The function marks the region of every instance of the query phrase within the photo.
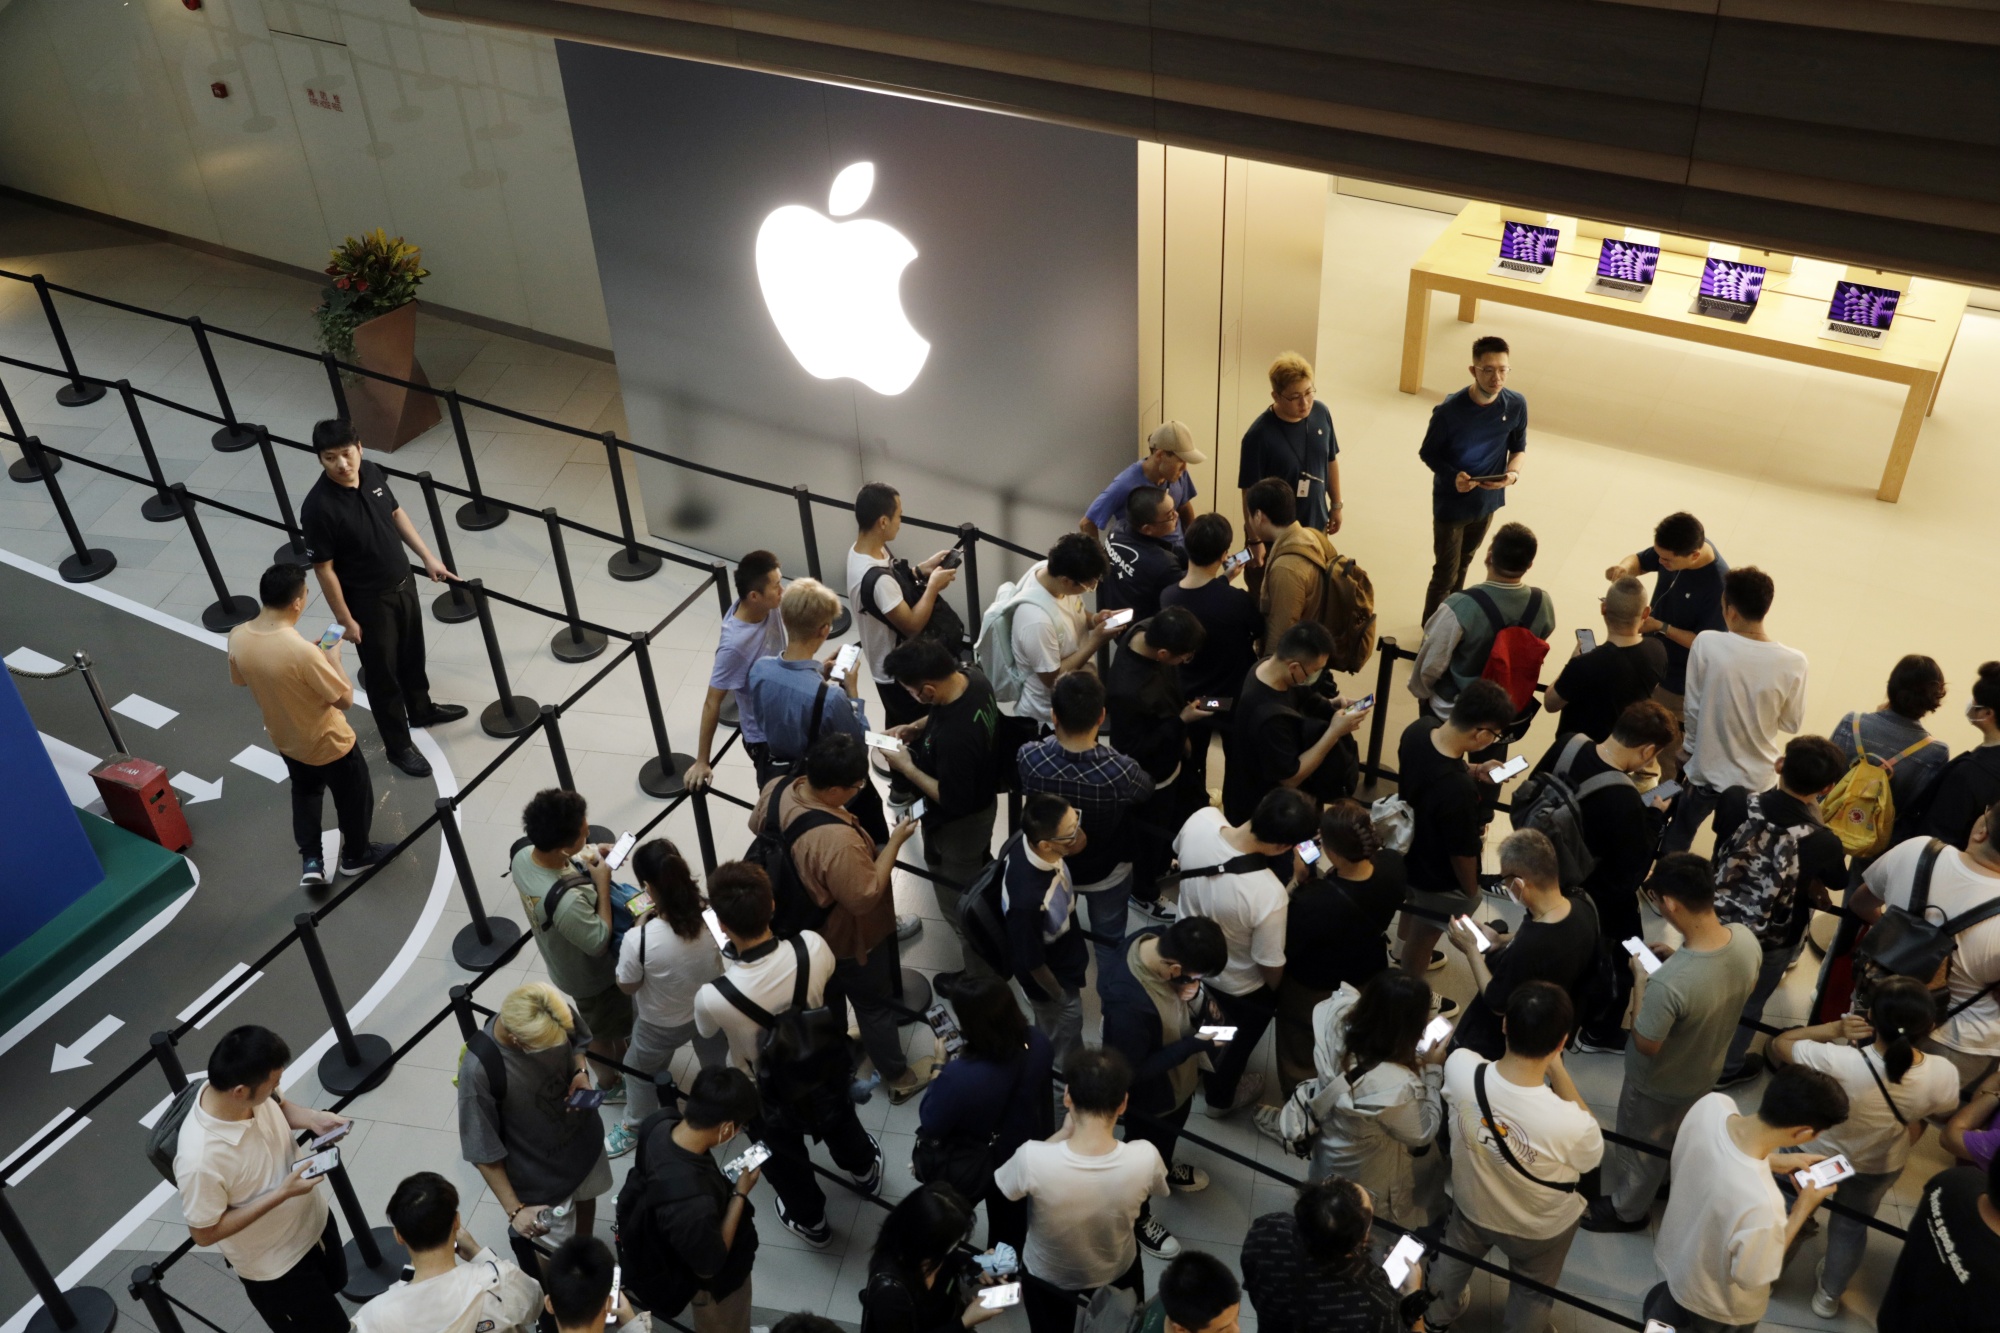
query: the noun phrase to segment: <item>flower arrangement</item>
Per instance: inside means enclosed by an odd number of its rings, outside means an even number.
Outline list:
[[[411,302],[428,271],[419,266],[420,248],[406,243],[401,237],[390,238],[379,228],[359,238],[349,237],[331,253],[331,261],[324,271],[333,280],[322,292],[322,303],[314,310],[320,347],[342,361],[353,361],[355,329],[361,323]]]

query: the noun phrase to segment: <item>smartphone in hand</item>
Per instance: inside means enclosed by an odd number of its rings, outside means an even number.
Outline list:
[[[761,1143],[753,1143],[742,1155],[722,1167],[724,1174],[733,1182],[749,1171],[758,1168],[771,1157],[772,1151],[769,1147]]]
[[[1486,779],[1497,785],[1513,778],[1526,770],[1529,764],[1527,756],[1515,756],[1489,771]]]
[[[1403,1235],[1383,1262],[1383,1268],[1393,1288],[1400,1288],[1414,1267],[1423,1258],[1424,1244],[1413,1235]]]
[[[1857,1174],[1846,1154],[1837,1154],[1794,1174],[1794,1179],[1803,1187],[1824,1189]]]
[[[1630,955],[1639,960],[1644,971],[1649,976],[1656,972],[1664,965],[1662,960],[1645,944],[1642,938],[1636,936],[1623,940],[1623,946]]]
[[[1321,849],[1315,840],[1310,839],[1296,844],[1295,849],[1305,865],[1310,866],[1317,864],[1322,856]]]
[[[1102,628],[1106,631],[1114,631],[1122,629],[1132,623],[1135,613],[1131,608],[1114,611],[1103,621]]]
[[[1476,948],[1479,953],[1487,952],[1492,946],[1484,931],[1480,928],[1474,919],[1468,915],[1462,915],[1454,918],[1455,921],[1463,923],[1471,933],[1475,943]]]
[[[1225,1044],[1234,1040],[1238,1029],[1234,1026],[1205,1026],[1197,1028],[1197,1036],[1209,1039],[1220,1044]]]
[[[1366,712],[1374,707],[1376,695],[1371,691],[1369,694],[1351,704],[1344,710],[1344,714],[1350,716]]]
[[[308,1144],[308,1152],[317,1154],[347,1136],[353,1128],[353,1121],[348,1121],[317,1137]]]
[[[338,1147],[329,1147],[305,1159],[304,1179],[316,1179],[328,1173],[340,1163],[340,1153]]]
[[[636,834],[628,831],[622,834],[616,841],[605,858],[605,863],[608,869],[616,871],[624,864],[636,844]]]
[[[1587,653],[1592,651],[1597,647],[1593,631],[1587,627],[1577,629],[1576,636],[1580,653]]]
[[[595,1110],[603,1104],[605,1097],[604,1091],[594,1088],[589,1088],[571,1092],[565,1102],[566,1107],[572,1110]]]
[[[1004,1309],[1019,1304],[1021,1300],[1021,1284],[1017,1282],[999,1284],[981,1289],[978,1296],[979,1305],[987,1309]]]
[[[330,624],[317,641],[317,646],[322,650],[330,648],[342,640],[346,629],[342,624],[336,622]]]
[[[869,731],[864,734],[864,741],[867,746],[889,753],[898,753],[905,749],[904,743],[898,738],[879,732]]]
[[[1449,1038],[1454,1027],[1450,1019],[1441,1015],[1433,1018],[1424,1030],[1416,1047],[1416,1053],[1421,1055],[1436,1047],[1438,1043]]]
[[[1251,551],[1247,548],[1232,555],[1225,560],[1220,567],[1220,573],[1226,575],[1247,565],[1252,557]]]

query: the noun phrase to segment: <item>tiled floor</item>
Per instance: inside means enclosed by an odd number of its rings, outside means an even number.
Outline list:
[[[1994,478],[1975,387],[2000,376],[2000,321],[1970,317],[1899,507],[1871,499],[1899,404],[1887,387],[1489,305],[1476,331],[1502,333],[1514,344],[1514,381],[1536,413],[1527,479],[1508,510],[1542,534],[1535,577],[1568,613],[1562,631],[1585,623],[1605,566],[1641,545],[1661,513],[1693,508],[1733,561],[1763,564],[1779,581],[1773,630],[1813,659],[1809,727],[1824,732],[1846,709],[1874,707],[1888,666],[1905,650],[1936,655],[1957,690],[1936,726],[1957,747],[1969,738],[1955,717],[1974,664],[1999,654],[1959,587],[1992,564],[1987,500]],[[1406,266],[1445,225],[1443,216],[1339,196],[1330,204],[1319,383],[1341,430],[1348,522],[1341,540],[1373,573],[1386,632],[1412,644],[1428,558],[1423,475],[1414,455],[1430,405],[1460,382],[1465,328],[1438,302],[1424,394],[1395,392]],[[305,346],[312,289],[293,279],[0,202],[0,266]],[[350,1156],[364,1205],[376,1215],[399,1176],[423,1165],[455,1176],[475,1235],[498,1242],[506,1222],[457,1152],[450,1072],[459,1040],[444,1027],[381,1089],[358,1102]],[[590,429],[624,429],[615,371],[600,362],[423,318],[419,352],[433,381]],[[107,588],[191,620],[213,596],[184,531],[139,521],[136,488],[71,467],[61,477],[89,539],[121,557]],[[600,445],[476,411],[469,422],[481,478],[494,494],[610,528],[615,522]],[[564,716],[570,758],[599,823],[631,828],[658,811],[633,780],[651,746],[635,674],[626,664]],[[878,1209],[831,1191],[836,1244],[824,1254],[803,1250],[766,1207],[755,1292],[761,1317],[806,1308],[853,1322]],[[112,310],[62,304],[84,370],[205,404],[207,378],[184,332]],[[1160,1215],[1183,1239],[1232,1259],[1250,1217],[1285,1205],[1286,1189],[1190,1144],[1183,1151],[1215,1180],[1208,1192],[1168,1200]],[[299,437],[326,410],[317,367],[218,339],[239,414]],[[136,467],[137,448],[115,397],[76,411],[54,405],[58,382],[0,366],[3,382],[34,433],[63,448]],[[212,453],[206,426],[147,409],[167,478],[257,512],[274,513],[257,455]],[[489,904],[505,905],[506,882],[493,877],[523,801],[553,775],[540,739],[465,803],[466,834]],[[450,532],[459,571],[545,605],[558,597],[541,527],[518,517],[486,533]],[[653,649],[674,746],[690,751],[714,636],[715,602],[702,596]],[[615,626],[647,627],[698,583],[677,568],[639,585],[609,580],[600,543],[569,541],[584,615]],[[1646,1237],[1579,1235],[1563,1281],[1568,1289],[1630,1316],[1654,1276]],[[1767,1325],[1852,1330],[1868,1326],[1895,1250],[1878,1235],[1843,1316],[1829,1324],[1807,1310],[1815,1240],[1778,1286]],[[548,656],[549,622],[495,607],[511,689],[550,702],[596,672]],[[367,1024],[395,1041],[435,1011],[459,973],[448,948],[465,915],[448,910],[421,961]],[[483,706],[495,689],[474,627],[431,625],[430,652],[437,697]],[[51,563],[66,552],[52,510],[34,488],[0,487],[0,546]],[[177,1267],[168,1287],[229,1330],[250,1319],[233,1279],[200,1254]],[[231,589],[247,591],[276,541],[271,531],[211,512],[208,527]],[[55,356],[31,290],[0,280],[0,353],[46,363]],[[917,1109],[876,1099],[862,1113],[888,1150],[888,1196],[905,1191]],[[101,1265],[91,1279],[118,1292],[140,1254],[169,1249],[186,1234],[169,1207]],[[907,960],[928,971],[956,961],[928,888],[899,882],[898,905],[928,918]],[[1241,1119],[1197,1120],[1194,1131],[1290,1175],[1299,1169]],[[1617,1101],[1620,1061],[1587,1055],[1571,1062],[1580,1087],[1607,1122]],[[500,748],[467,723],[437,736],[463,779]],[[404,448],[394,462],[461,479],[448,429]],[[1927,1140],[1883,1214],[1900,1225],[1941,1153]],[[1498,1329],[1497,1279],[1479,1276],[1464,1333]],[[1797,1016],[1812,985],[1811,964],[1796,969],[1773,1008],[1780,1020]],[[739,812],[717,807],[717,839],[725,857],[745,842]],[[540,970],[533,953],[488,984],[487,1000]],[[719,770],[722,786],[747,794],[750,770],[733,756]],[[313,479],[308,459],[281,458],[294,497]],[[1470,982],[1455,958],[1440,988],[1463,999]],[[1558,1306],[1561,1333],[1607,1326]],[[663,831],[690,847],[696,834],[685,809]]]

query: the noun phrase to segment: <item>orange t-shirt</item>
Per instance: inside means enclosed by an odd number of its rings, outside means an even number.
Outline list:
[[[319,649],[290,626],[265,630],[252,621],[229,631],[228,654],[232,683],[248,686],[261,710],[268,735],[278,752],[302,764],[325,765],[343,757],[355,744],[355,734],[336,703],[348,689],[342,675]]]

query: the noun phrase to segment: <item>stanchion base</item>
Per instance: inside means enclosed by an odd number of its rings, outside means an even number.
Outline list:
[[[927,978],[914,969],[904,966],[901,970],[902,993],[897,1003],[916,1014],[899,1014],[899,1026],[926,1021],[920,1015],[932,1004],[932,988]]]
[[[144,500],[140,508],[142,518],[150,522],[159,523],[181,521],[182,511],[179,503],[172,495],[155,493]]]
[[[655,574],[664,566],[661,557],[644,550],[633,552],[622,549],[613,554],[607,561],[607,569],[611,577],[618,581],[640,581]]]
[[[692,756],[672,752],[664,761],[658,757],[648,760],[641,768],[638,779],[641,790],[657,798],[668,799],[680,796],[685,792],[685,774],[695,761]]]
[[[477,610],[473,599],[454,586],[435,598],[431,605],[432,616],[443,624],[455,624],[477,619]]]
[[[31,483],[43,481],[43,474],[25,455],[10,465],[8,469],[8,478],[19,483]],[[44,452],[42,455],[50,472],[59,472],[63,461],[54,455]]]
[[[256,618],[260,611],[260,605],[256,599],[241,594],[218,600],[205,608],[201,616],[204,627],[213,633],[221,634],[236,626]]]
[[[848,632],[853,624],[853,615],[847,607],[841,606],[828,632],[828,639],[836,639]]]
[[[588,826],[588,836],[591,844],[615,844],[618,838],[607,826],[592,824]]]
[[[275,550],[272,559],[273,564],[285,564],[306,567],[313,563],[311,553],[308,549],[298,543],[288,542]]]
[[[248,449],[257,444],[257,428],[240,423],[233,427],[225,426],[217,430],[211,438],[212,447],[218,452],[231,453]]]
[[[338,1097],[370,1091],[388,1077],[393,1048],[385,1038],[370,1034],[355,1034],[355,1040],[361,1059],[360,1064],[351,1066],[347,1063],[337,1042],[322,1058],[316,1070],[322,1088]]]
[[[473,501],[462,506],[455,512],[455,523],[462,529],[470,531],[480,531],[497,527],[507,519],[509,511],[500,505]]]
[[[52,1313],[45,1307],[37,1310],[26,1325],[26,1333],[107,1333],[117,1325],[117,1301],[108,1293],[95,1287],[76,1287],[63,1293],[76,1319],[74,1327],[63,1331]]]
[[[58,567],[59,574],[64,581],[74,583],[86,583],[103,577],[117,567],[116,555],[106,549],[90,548],[82,556],[72,554],[61,561]]]
[[[566,627],[557,631],[550,641],[550,650],[556,659],[569,663],[579,663],[591,660],[601,655],[607,649],[608,641],[605,635],[597,631],[585,629],[577,631],[580,639],[573,634],[570,628]]]
[[[106,390],[102,385],[86,383],[72,383],[58,390],[55,400],[61,405],[67,407],[77,407],[94,403],[105,396]]]
[[[466,971],[479,972],[492,965],[511,947],[521,934],[521,926],[509,918],[489,916],[488,925],[492,939],[490,943],[479,940],[476,925],[468,924],[457,933],[452,944],[453,959],[458,966]]]
[[[481,712],[480,721],[485,734],[497,738],[512,738],[535,728],[540,722],[539,703],[528,696],[509,696],[491,703]]]
[[[341,1294],[353,1303],[364,1303],[378,1296],[400,1280],[409,1256],[405,1247],[396,1241],[393,1229],[389,1227],[371,1228],[371,1235],[380,1254],[380,1262],[371,1268],[365,1263],[358,1241],[350,1240],[344,1247],[347,1272],[347,1282]]]

